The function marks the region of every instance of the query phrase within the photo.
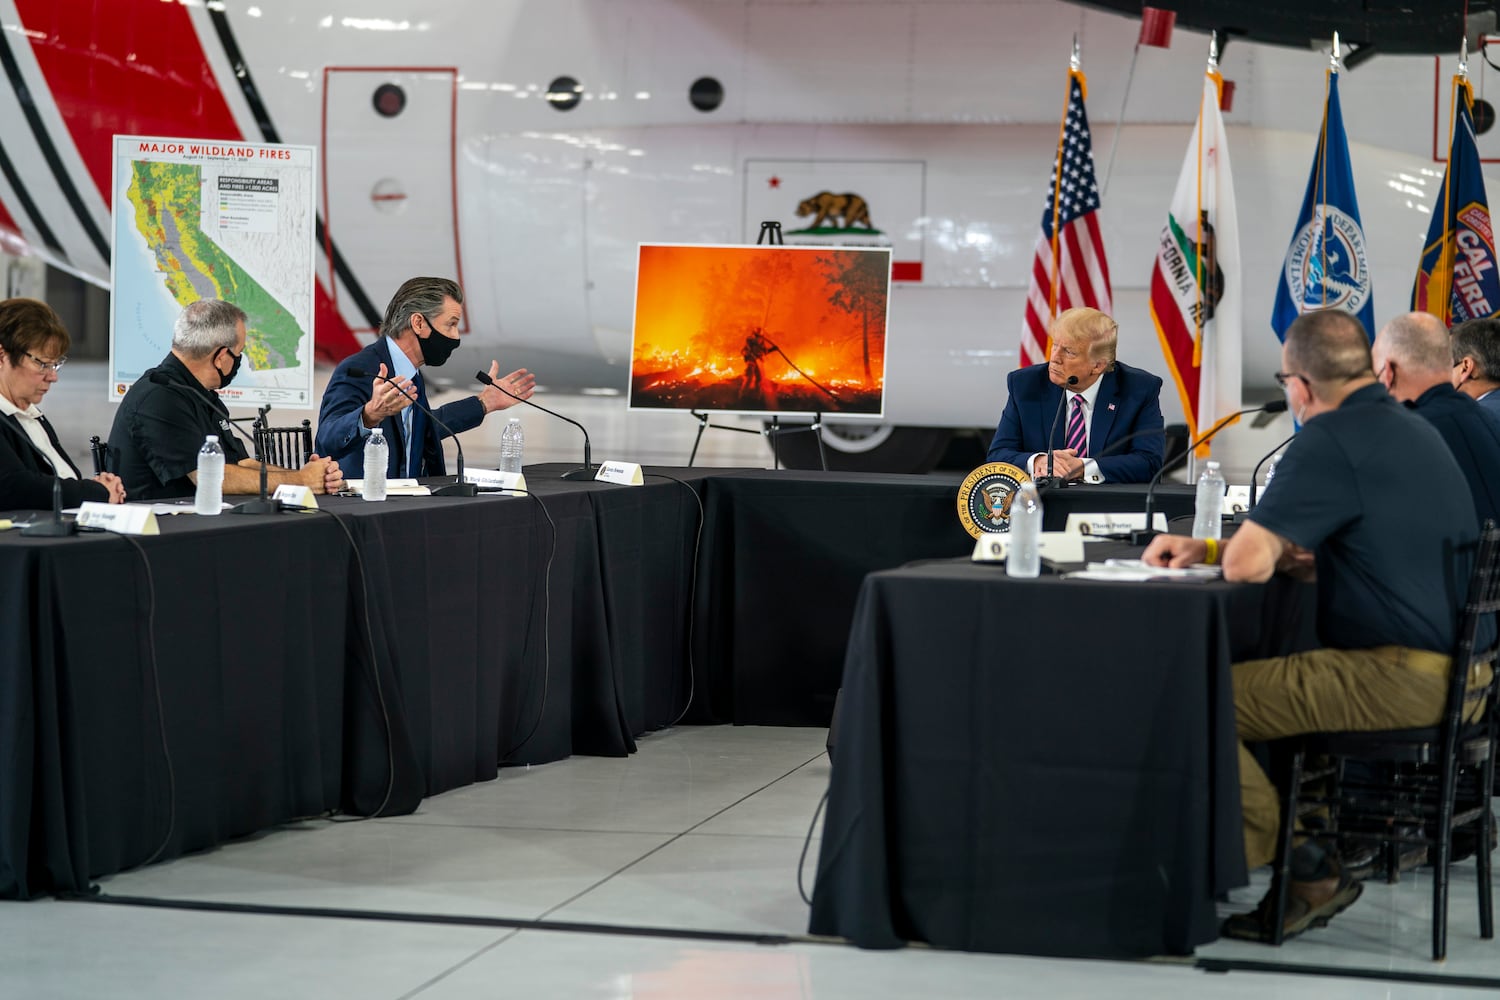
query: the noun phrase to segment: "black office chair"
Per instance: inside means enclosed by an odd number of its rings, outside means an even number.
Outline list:
[[[267,462],[288,469],[299,469],[313,452],[313,439],[310,420],[304,419],[299,426],[283,427],[262,427],[257,421],[254,431],[259,450]]]
[[[1399,855],[1406,844],[1426,846],[1433,870],[1432,954],[1435,962],[1446,956],[1448,884],[1454,829],[1468,828],[1476,840],[1480,937],[1494,938],[1490,846],[1493,825],[1492,792],[1495,777],[1496,677],[1483,687],[1469,689],[1468,678],[1486,663],[1495,670],[1498,645],[1475,649],[1480,620],[1500,609],[1500,530],[1492,520],[1485,523],[1460,625],[1443,718],[1437,726],[1409,730],[1315,734],[1291,740],[1290,773],[1285,783],[1273,889],[1276,901],[1270,943],[1282,944],[1295,827],[1299,816],[1326,812],[1327,834],[1348,841],[1377,844],[1385,853],[1389,880],[1399,878]],[[1346,776],[1346,764],[1357,761],[1370,766],[1359,769],[1357,778]],[[1308,757],[1327,757],[1320,767],[1307,768]],[[1322,782],[1321,791],[1308,787]]]
[[[95,435],[90,437],[90,449],[95,477],[109,470],[109,457],[110,453],[108,444]]]

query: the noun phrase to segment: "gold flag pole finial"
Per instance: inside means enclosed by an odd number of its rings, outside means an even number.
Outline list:
[[[1333,35],[1333,41],[1331,53],[1330,66],[1331,71],[1335,73],[1339,72],[1339,66],[1341,58],[1341,46],[1339,34],[1336,30]]]
[[[1465,36],[1461,42],[1461,46],[1457,73],[1460,78],[1467,80],[1468,75],[1467,70],[1468,51],[1467,50],[1467,37]]]
[[[1081,71],[1081,51],[1077,33],[1073,36],[1073,43],[1070,61],[1070,69],[1075,72]]]
[[[1208,63],[1207,67],[1209,72],[1214,72],[1218,70],[1219,56],[1219,51],[1218,34],[1216,30],[1211,33]]]

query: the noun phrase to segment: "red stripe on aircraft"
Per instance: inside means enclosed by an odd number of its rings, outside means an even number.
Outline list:
[[[86,17],[74,5],[48,0],[14,0],[48,88],[74,144],[106,204],[111,204],[113,134],[237,141],[245,138],[223,95],[185,6],[153,0],[120,0],[92,5]],[[334,362],[362,347],[332,304],[324,287],[315,281],[315,354]]]

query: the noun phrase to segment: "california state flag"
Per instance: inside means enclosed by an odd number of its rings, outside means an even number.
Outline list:
[[[1193,439],[1241,407],[1241,358],[1242,290],[1238,233],[1228,147],[1219,103],[1222,79],[1212,62],[1203,83],[1198,119],[1189,143],[1166,223],[1162,231],[1150,287],[1150,309],[1168,365],[1174,377]],[[1206,446],[1199,457],[1209,454]]]

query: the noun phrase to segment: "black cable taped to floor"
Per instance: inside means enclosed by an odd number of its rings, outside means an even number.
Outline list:
[[[321,907],[305,907],[127,896],[100,893],[59,895],[58,899],[152,908],[227,913],[398,922],[643,937],[754,944],[764,946],[782,946],[797,943],[843,943],[841,939],[820,938],[771,933],[752,933],[497,917]]]

